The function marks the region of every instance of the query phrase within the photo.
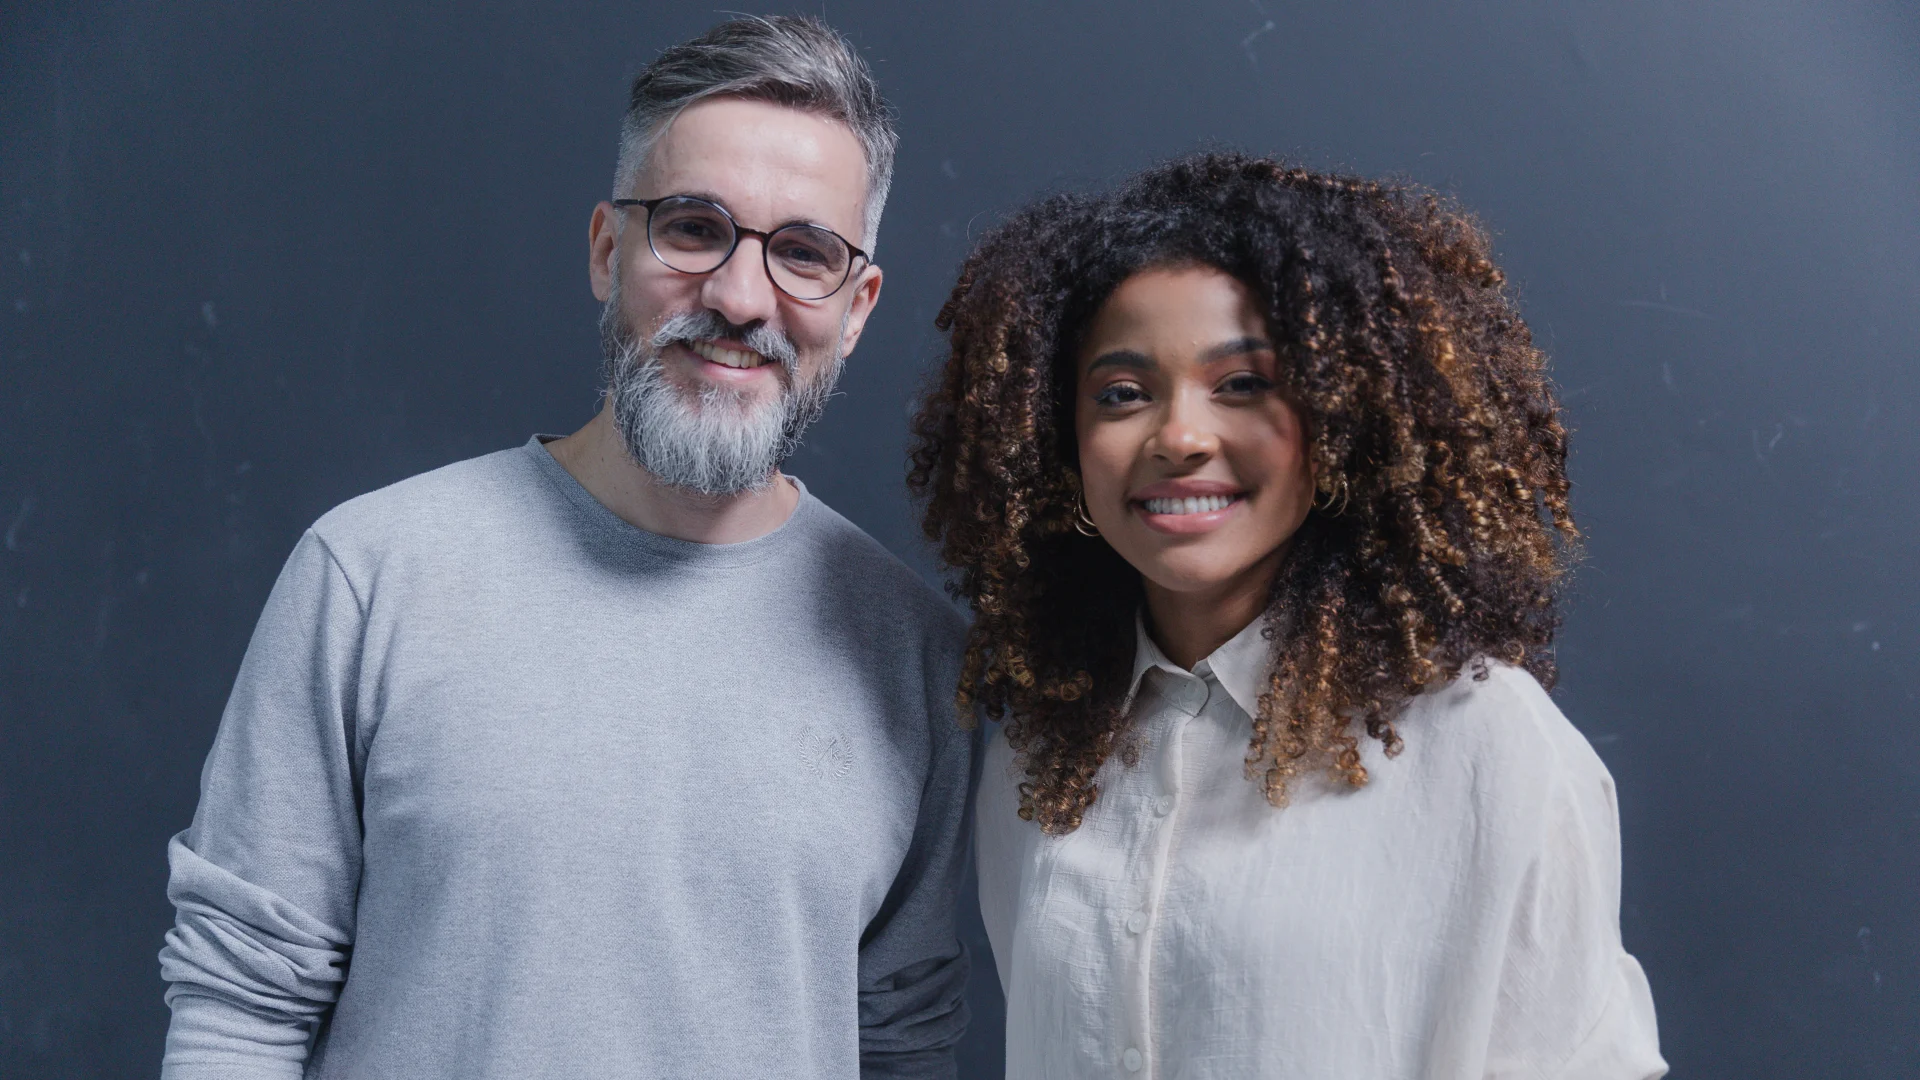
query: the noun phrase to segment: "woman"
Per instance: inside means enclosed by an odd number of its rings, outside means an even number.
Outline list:
[[[1618,822],[1605,766],[1550,700],[1557,593],[1577,535],[1567,504],[1566,435],[1543,366],[1476,225],[1430,195],[1233,155],[1203,155],[1153,169],[1108,196],[1055,198],[1021,212],[980,242],[938,321],[952,341],[943,377],[918,416],[911,485],[927,502],[926,526],[976,612],[958,702],[995,720],[977,810],[981,903],[1008,1004],[1009,1077],[1654,1077],[1663,1074],[1648,986],[1618,937]]]

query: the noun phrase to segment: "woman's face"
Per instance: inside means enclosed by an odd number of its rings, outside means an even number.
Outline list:
[[[1284,555],[1285,545],[1309,513],[1314,490],[1302,420],[1276,388],[1276,355],[1251,293],[1239,280],[1213,267],[1181,266],[1141,270],[1122,283],[1094,316],[1077,359],[1075,422],[1087,509],[1103,537],[1153,585],[1178,594],[1266,588]]]

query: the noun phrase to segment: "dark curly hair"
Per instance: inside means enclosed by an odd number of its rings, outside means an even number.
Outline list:
[[[1357,729],[1398,752],[1393,718],[1412,695],[1490,658],[1516,664],[1552,686],[1558,588],[1579,540],[1568,506],[1565,429],[1544,365],[1491,257],[1487,235],[1464,211],[1416,187],[1311,171],[1268,159],[1214,152],[1153,167],[1109,194],[1056,196],[1022,210],[984,237],[969,256],[936,325],[949,335],[950,353],[914,420],[909,487],[925,504],[924,526],[976,614],[956,698],[963,718],[979,710],[1000,722],[1026,773],[1019,814],[1055,834],[1073,831],[1098,795],[1096,773],[1111,754],[1137,761],[1125,716],[1141,578],[1101,539],[1074,530],[1079,483],[1073,414],[1078,338],[1120,282],[1147,267],[1210,265],[1242,281],[1262,310],[1279,358],[1281,389],[1306,422],[1318,496],[1273,581],[1266,617],[1272,668],[1254,720],[1246,771],[1280,807],[1302,765],[1324,760],[1338,781],[1364,785]]]

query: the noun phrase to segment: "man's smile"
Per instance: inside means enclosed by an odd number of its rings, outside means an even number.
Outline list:
[[[697,355],[715,364],[736,369],[749,369],[767,364],[769,359],[758,352],[712,340],[686,342],[687,347]]]
[[[734,339],[682,339],[669,348],[668,355],[678,355],[682,361],[694,365],[689,374],[696,378],[718,383],[739,385],[756,384],[769,377],[777,379],[785,372],[782,364]]]

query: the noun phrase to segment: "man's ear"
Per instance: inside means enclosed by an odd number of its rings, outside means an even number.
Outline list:
[[[844,357],[850,355],[861,336],[866,322],[878,300],[882,285],[883,271],[876,265],[868,264],[848,286],[853,292],[840,343],[840,355]]]
[[[610,298],[613,278],[613,260],[618,257],[618,209],[609,202],[603,201],[594,207],[589,226],[589,270],[591,291],[598,301],[604,303]]]

